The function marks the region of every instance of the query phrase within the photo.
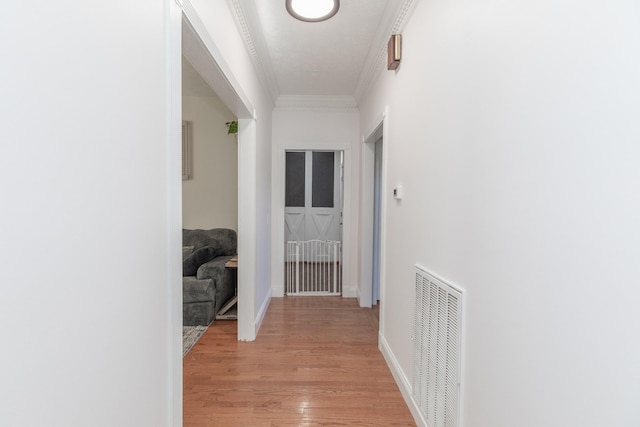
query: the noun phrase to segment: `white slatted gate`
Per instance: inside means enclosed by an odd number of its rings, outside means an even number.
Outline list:
[[[285,287],[287,295],[316,295],[320,296],[335,295],[341,295],[342,287],[341,256],[341,242],[328,240],[311,240],[307,241],[290,241],[286,242],[285,267]]]

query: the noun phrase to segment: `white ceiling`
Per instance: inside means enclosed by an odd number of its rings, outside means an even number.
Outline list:
[[[364,89],[370,82],[366,81],[385,53],[388,38],[398,27],[412,1],[402,0],[341,0],[339,12],[332,18],[324,22],[310,23],[297,20],[287,13],[284,0],[232,0],[241,32],[244,32],[245,41],[257,67],[268,85],[272,98],[276,101],[282,96],[351,96],[358,99]]]
[[[341,0],[339,12],[328,21],[313,23],[298,21],[287,13],[284,0],[229,0],[235,15],[236,23],[257,71],[275,104],[284,98],[301,97],[311,98],[326,97],[343,97],[352,99],[354,103],[361,98],[386,60],[386,43],[391,34],[400,32],[411,7],[418,0]],[[203,81],[187,82],[188,78],[198,80],[190,69],[185,74],[184,90],[198,90]]]
[[[263,37],[265,50],[258,52],[263,61],[269,61],[274,72],[277,86],[280,95],[352,95],[355,89],[382,17],[387,0],[343,0],[337,15],[327,21],[314,23],[302,22],[290,16],[284,6],[284,1],[253,1],[257,11],[258,21],[250,23],[256,32],[256,37],[260,37],[259,30]]]

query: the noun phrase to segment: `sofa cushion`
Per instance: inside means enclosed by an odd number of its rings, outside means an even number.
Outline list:
[[[223,276],[226,274],[226,270],[225,265],[228,260],[232,258],[231,256],[218,256],[216,258],[201,265],[196,274],[197,278],[202,279],[207,278],[211,278],[217,283],[223,280]]]
[[[182,251],[182,257],[183,261],[188,257],[194,252],[194,246],[183,246]]]
[[[196,250],[183,261],[183,276],[195,276],[200,266],[217,257],[221,252],[220,245],[214,244],[210,246],[206,246]]]
[[[213,281],[214,280],[208,279],[199,280],[194,277],[183,277],[183,303],[204,302],[211,302],[215,301],[215,289]]]
[[[216,313],[214,303],[211,301],[207,302],[201,302],[187,303],[183,304],[183,326],[194,326],[198,325],[207,326],[214,321]]]
[[[221,228],[217,228],[209,230],[203,230],[199,229],[195,230],[183,229],[183,246],[193,246],[196,250],[203,247],[218,244],[221,249],[221,255],[235,255],[237,252],[237,235],[235,231],[231,229]]]
[[[213,280],[216,295],[215,300],[216,312],[235,294],[237,279],[236,281],[237,269],[225,268],[225,263],[233,257],[231,256],[219,256],[214,259],[200,266],[197,272],[197,278],[202,279],[209,278]]]

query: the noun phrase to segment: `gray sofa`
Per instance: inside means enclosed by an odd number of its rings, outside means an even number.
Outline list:
[[[225,263],[237,253],[237,235],[234,230],[221,228],[207,230],[193,230],[183,229],[183,322],[184,326],[209,325],[215,318],[216,314],[225,303],[234,296],[236,284],[236,270],[225,268]]]

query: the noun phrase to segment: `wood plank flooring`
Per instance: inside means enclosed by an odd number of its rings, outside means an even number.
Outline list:
[[[377,346],[377,310],[358,308],[356,300],[337,297],[290,297],[272,299],[256,342],[237,342],[235,321],[215,321],[183,361],[184,385],[184,426],[267,427],[284,426],[416,426]]]

